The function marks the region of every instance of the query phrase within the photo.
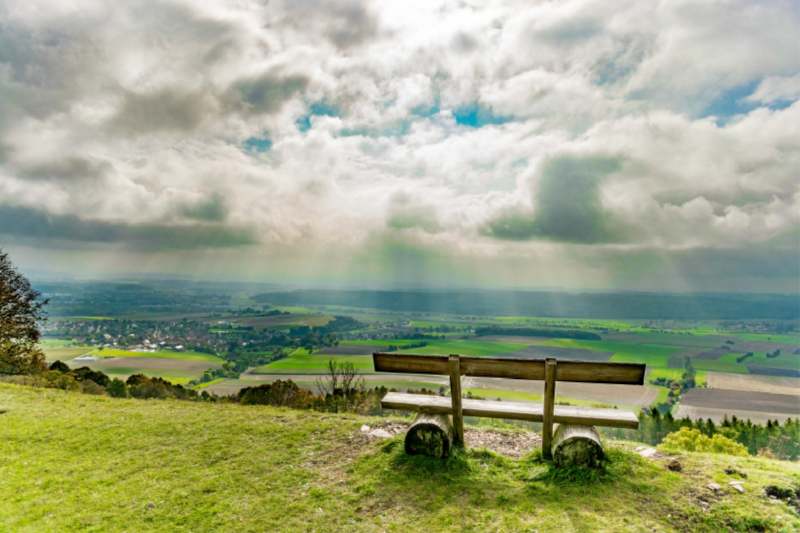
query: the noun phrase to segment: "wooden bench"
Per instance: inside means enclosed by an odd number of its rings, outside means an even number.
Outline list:
[[[511,358],[397,354],[376,352],[373,356],[375,372],[401,373],[450,376],[451,398],[415,394],[389,393],[381,400],[382,408],[417,412],[424,422],[442,424],[431,419],[431,415],[452,415],[452,440],[454,445],[464,445],[463,417],[468,416],[523,420],[542,423],[542,451],[545,458],[551,458],[557,445],[569,439],[594,440],[602,453],[599,436],[593,426],[636,429],[639,422],[637,416],[629,410],[554,405],[556,381],[613,384],[643,385],[646,365],[637,363],[595,362],[548,359],[542,360]],[[514,402],[461,399],[461,376],[486,377],[531,380],[544,380],[544,404]],[[554,443],[553,423],[560,424],[556,438],[559,442]]]

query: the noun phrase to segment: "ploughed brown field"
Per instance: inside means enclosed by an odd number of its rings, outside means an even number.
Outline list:
[[[723,389],[695,388],[683,393],[681,400],[681,406],[729,410],[729,414],[736,414],[736,410],[770,413],[778,415],[788,415],[794,417],[800,416],[800,395],[774,394],[763,392],[732,390]]]
[[[707,386],[711,389],[722,389],[761,392],[776,394],[796,395],[800,395],[800,378],[788,377],[751,375],[716,372],[709,371],[707,374]]]
[[[773,376],[788,377],[800,378],[800,369],[796,369],[778,368],[755,365],[745,365],[751,375]]]
[[[375,352],[384,350],[386,346],[362,345],[341,345],[343,346],[329,347],[324,347],[315,352],[316,354],[323,355],[370,355]],[[406,344],[416,342],[414,341],[398,341],[398,345]]]
[[[221,368],[222,364],[199,361],[191,361],[175,359],[140,357],[126,357],[122,356],[90,363],[87,365],[93,368],[139,368],[150,369],[202,371]]]

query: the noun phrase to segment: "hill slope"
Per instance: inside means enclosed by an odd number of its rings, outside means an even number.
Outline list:
[[[800,468],[795,464],[751,458],[688,454],[681,457],[683,473],[669,472],[662,462],[641,458],[624,446],[611,448],[612,461],[606,474],[594,480],[560,479],[547,465],[530,457],[517,460],[474,449],[457,455],[446,463],[404,456],[400,438],[371,442],[359,432],[360,425],[386,421],[355,416],[234,405],[163,401],[119,400],[0,383],[0,453],[0,531],[301,531],[427,531],[616,531],[797,531],[800,521],[783,502],[768,499],[761,490],[767,485],[800,486]],[[729,465],[747,473],[744,496],[728,489],[727,482],[740,478],[724,474]],[[716,495],[703,487],[714,480],[725,487]]]

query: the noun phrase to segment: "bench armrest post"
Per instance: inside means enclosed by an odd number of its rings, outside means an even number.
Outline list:
[[[543,457],[549,459],[552,457],[552,445],[554,412],[554,403],[556,378],[557,360],[548,358],[545,362],[545,381],[543,413],[542,444],[542,449]]]
[[[454,434],[454,444],[464,446],[464,434],[462,408],[461,378],[460,363],[459,355],[453,354],[449,356],[449,366],[450,382],[452,405],[452,415]]]

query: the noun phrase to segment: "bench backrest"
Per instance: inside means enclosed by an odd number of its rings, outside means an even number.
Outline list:
[[[450,375],[450,358],[457,357],[459,361],[459,374],[464,376],[535,380],[546,380],[545,369],[547,361],[553,361],[556,365],[555,381],[559,381],[616,384],[644,385],[645,364],[633,363],[556,360],[509,358],[430,355],[419,355],[375,352],[373,356],[375,372],[383,372],[440,375]]]
[[[483,357],[461,357],[455,354],[449,356],[433,355],[419,355],[375,352],[373,356],[375,372],[382,372],[439,375],[449,375],[451,388],[453,427],[457,443],[463,444],[464,440],[461,400],[461,376],[488,377],[514,379],[543,380],[545,384],[543,407],[542,451],[545,457],[550,457],[553,429],[555,387],[556,381],[643,385],[646,365],[638,363],[601,362],[557,360],[550,358],[542,360],[513,358]]]

